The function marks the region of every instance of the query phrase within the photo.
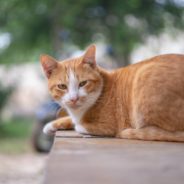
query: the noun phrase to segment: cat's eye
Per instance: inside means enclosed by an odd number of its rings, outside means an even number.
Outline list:
[[[68,89],[67,88],[67,85],[63,84],[58,84],[58,88],[64,90]]]
[[[86,85],[87,83],[87,81],[83,81],[79,83],[79,87],[82,87]]]

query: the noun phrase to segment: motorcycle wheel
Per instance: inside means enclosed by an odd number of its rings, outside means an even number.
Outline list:
[[[45,124],[46,123],[40,122],[36,122],[33,128],[33,131],[31,140],[33,149],[38,152],[43,153],[48,153],[50,151],[53,144],[54,138],[54,136],[49,136],[44,134],[43,132],[43,128]]]

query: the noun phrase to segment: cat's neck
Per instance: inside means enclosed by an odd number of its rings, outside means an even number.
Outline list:
[[[77,109],[66,108],[67,111],[72,120],[72,121],[75,125],[79,124],[81,119],[85,113],[90,107],[89,106],[87,110],[86,106],[85,108],[81,107]]]

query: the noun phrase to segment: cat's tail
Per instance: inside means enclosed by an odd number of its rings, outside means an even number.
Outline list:
[[[177,131],[173,132],[167,131],[157,127],[151,126],[142,128],[138,129],[134,129],[130,128],[124,130],[120,132],[119,137],[121,138],[132,139],[136,139],[152,141],[163,141],[180,142],[184,142],[184,131]]]

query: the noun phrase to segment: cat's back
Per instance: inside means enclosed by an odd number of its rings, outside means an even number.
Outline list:
[[[167,84],[167,82],[174,85],[175,84],[179,83],[184,82],[184,80],[182,76],[184,75],[184,55],[178,54],[167,54],[163,55],[157,56],[147,60],[145,60],[141,62],[131,66],[130,69],[135,71],[134,76],[134,90],[137,86],[138,87],[140,88],[145,86],[145,84],[146,84],[153,87],[152,89],[156,86],[162,83],[162,85]]]
[[[137,121],[142,121],[142,123],[155,123],[159,126],[163,125],[165,129],[172,130],[173,126],[172,123],[175,122],[179,129],[184,129],[184,125],[182,121],[184,122],[184,77],[183,79],[184,71],[184,55],[174,54],[168,54],[166,55],[162,55],[149,59],[137,64],[131,66],[130,70],[136,68],[134,75],[132,91],[132,113],[134,124],[141,124]],[[168,121],[166,125],[164,123],[165,119]],[[177,119],[177,121],[173,119]]]
[[[153,62],[168,61],[174,61],[172,60],[176,61],[180,61],[184,59],[184,55],[182,54],[162,54],[164,55],[160,55],[156,56],[143,60],[140,62],[135,64],[135,65],[138,64],[147,62],[151,62],[155,61]]]
[[[178,54],[164,54],[166,55],[161,55],[145,60],[142,61],[114,71],[113,75],[114,81],[117,85],[118,92],[123,90],[128,93],[136,94],[136,97],[140,92],[141,94],[143,89],[146,93],[150,93],[147,91],[151,91],[164,90],[162,89],[165,85],[166,89],[170,86],[171,87],[175,85],[179,85],[184,87],[183,82],[184,84],[184,78],[182,77],[184,74],[184,55]]]
[[[183,65],[182,62],[184,62],[184,55],[180,54],[162,54],[164,55],[160,55],[147,59],[143,60],[135,64],[129,65],[128,68],[131,69],[136,68],[138,70],[144,70],[150,68],[156,68],[162,66],[160,65],[165,66],[175,67],[180,65],[183,69]]]

